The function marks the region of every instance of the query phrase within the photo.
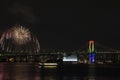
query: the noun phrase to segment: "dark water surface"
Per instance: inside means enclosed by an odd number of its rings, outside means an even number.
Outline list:
[[[40,66],[36,63],[0,63],[0,80],[120,80],[120,70],[119,66],[118,68],[108,68],[102,67],[104,68],[100,68],[98,67],[97,69],[95,65],[90,65],[82,66],[81,68],[81,65],[76,67],[77,66],[72,66],[68,65],[63,67],[59,69],[60,68],[40,68]]]

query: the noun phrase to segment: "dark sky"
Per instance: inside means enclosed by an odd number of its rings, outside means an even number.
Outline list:
[[[43,1],[37,0],[21,0],[17,1],[7,0],[2,0],[4,1],[0,3],[0,35],[6,29],[17,23],[23,25],[24,25],[30,29],[38,38],[40,42],[41,46],[41,48],[51,48],[70,49],[78,49],[81,45],[86,43],[90,40],[92,39],[98,42],[99,43],[105,44],[105,45],[110,47],[119,48],[120,46],[120,28],[119,30],[120,24],[120,8],[116,8],[109,5],[101,7],[97,5],[104,5],[107,3],[102,4],[95,1],[92,2],[86,1],[80,3],[76,2],[66,3],[68,2],[58,4],[59,2],[56,2],[57,4],[53,5],[52,2],[50,3],[47,1],[41,2]],[[48,6],[51,5],[52,5],[52,7]],[[62,5],[64,6],[59,6]]]

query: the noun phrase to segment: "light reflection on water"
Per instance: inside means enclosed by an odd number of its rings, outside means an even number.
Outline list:
[[[40,72],[36,71],[35,72],[35,67],[37,67],[32,64],[23,64],[19,63],[21,64],[7,63],[0,63],[0,80],[41,80]]]
[[[120,80],[120,77],[118,76],[107,76],[109,75],[105,76],[104,75],[100,76],[95,74],[95,65],[89,65],[88,68],[89,68],[88,70],[88,74],[86,75],[81,75],[82,73],[79,74],[78,72],[77,74],[72,72],[71,73],[69,72],[66,74],[63,72],[59,70],[54,68],[55,69],[43,69],[39,68],[37,64],[35,63],[0,63],[0,80]]]

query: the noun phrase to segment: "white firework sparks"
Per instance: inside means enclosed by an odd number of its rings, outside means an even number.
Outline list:
[[[30,29],[28,29],[24,27],[19,25],[16,25],[14,26],[6,31],[6,32],[3,33],[0,39],[0,43],[2,50],[9,51],[9,52],[12,51],[23,52],[27,52],[32,53],[30,52],[34,53],[38,53],[40,49],[40,47],[38,39],[34,36],[33,36],[29,30]]]
[[[13,30],[12,35],[15,42],[19,44],[19,45],[24,44],[31,40],[31,38],[30,31],[28,29],[21,26],[19,27],[14,27]]]

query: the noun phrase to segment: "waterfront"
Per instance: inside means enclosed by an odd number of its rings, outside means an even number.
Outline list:
[[[47,68],[41,68],[39,64],[37,63],[0,63],[0,80],[119,80],[120,78],[120,67],[118,66],[117,66],[114,68],[108,67],[108,68],[104,65],[100,65],[104,67],[103,68],[99,65],[97,66],[93,64],[85,65],[81,64],[81,65],[70,64],[64,65],[60,68],[56,67],[52,68],[53,67]]]

